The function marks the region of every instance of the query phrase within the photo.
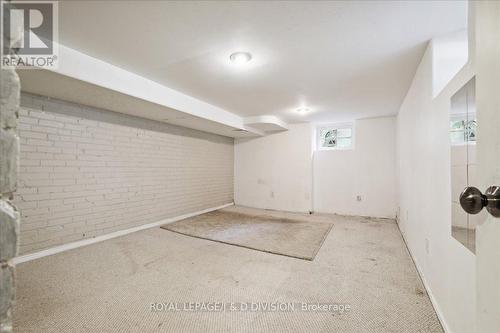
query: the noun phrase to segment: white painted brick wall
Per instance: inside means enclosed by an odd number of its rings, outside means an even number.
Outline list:
[[[65,243],[121,230],[171,217],[233,202],[233,139],[116,113],[27,94],[22,94],[18,131],[21,142],[21,154],[18,190],[14,200],[22,214],[20,254],[23,254]]]

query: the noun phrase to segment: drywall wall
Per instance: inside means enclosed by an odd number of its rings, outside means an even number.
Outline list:
[[[415,77],[400,109],[397,119],[397,136],[399,212],[399,226],[414,260],[429,291],[431,298],[447,332],[460,333],[475,332],[475,256],[461,244],[451,236],[451,172],[449,126],[450,99],[452,95],[472,78],[474,73],[472,64],[468,64],[453,77],[449,76],[436,81],[434,75],[453,75],[453,70],[445,70],[434,67],[446,65],[445,61],[437,64],[434,60],[444,48],[436,46],[440,41],[433,41],[428,47],[417,70]],[[447,82],[439,94],[433,99],[434,90],[433,82],[443,82]],[[456,66],[455,62],[450,62],[451,66]]]
[[[434,39],[433,46],[433,69],[434,73],[433,78],[433,97],[436,97],[445,87],[453,76],[455,76],[467,61],[469,56],[468,47],[468,30],[462,30],[454,33],[447,34]]]
[[[294,124],[289,126],[289,131],[276,133],[264,137],[252,139],[235,139],[234,196],[235,204],[259,208],[301,212],[309,212],[312,207],[312,156],[313,150],[312,146],[313,128],[311,124]]]
[[[357,120],[354,127],[354,150],[315,150],[313,163],[314,185],[314,212],[394,218],[396,213],[396,117],[382,117]]]
[[[22,94],[19,128],[21,144],[20,169],[18,188],[14,201],[22,212],[21,237],[21,254],[86,238],[93,237],[232,202],[233,192],[233,139],[135,117],[32,95]]]

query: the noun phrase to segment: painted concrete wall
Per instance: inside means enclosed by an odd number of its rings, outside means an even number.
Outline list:
[[[396,117],[391,117],[376,118],[357,120],[354,127],[355,131],[355,139],[354,150],[317,150],[314,154],[314,212],[394,218],[396,213]],[[361,201],[357,201],[357,196],[361,196]]]
[[[233,139],[125,115],[31,95],[23,94],[18,128],[21,144],[19,187],[14,201],[19,207],[22,214],[21,237],[21,255],[33,251],[158,221],[165,218],[201,210],[233,202]]]
[[[305,212],[312,210],[319,212],[382,217],[394,217],[396,210],[396,192],[395,117],[387,117],[361,120],[356,121],[356,138],[355,149],[347,151],[314,151],[315,137],[314,125],[308,124],[292,124],[289,131],[254,139],[238,139],[235,143],[235,204],[268,209]],[[357,195],[361,195],[362,202],[356,200]],[[384,191],[384,197],[380,196],[380,191]],[[314,196],[311,195],[314,187]]]
[[[449,128],[450,99],[452,95],[474,76],[472,65],[466,65],[455,77],[448,76],[446,85],[434,99],[434,75],[443,72],[453,76],[454,69],[444,70],[433,67],[435,57],[442,48],[433,46],[439,41],[434,41],[428,47],[417,70],[414,79],[397,117],[398,190],[399,194],[399,225],[415,262],[427,287],[438,314],[448,332],[459,333],[467,333],[474,332],[476,295],[475,278],[475,256],[451,236],[451,171]]]
[[[313,127],[309,124],[295,124],[290,126],[288,131],[272,134],[265,137],[250,139],[236,139],[235,144],[235,172],[234,176],[235,188],[234,198],[236,204],[259,208],[289,211],[306,212],[310,211],[312,207],[312,149]]]

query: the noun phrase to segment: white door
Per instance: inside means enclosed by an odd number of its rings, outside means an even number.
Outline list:
[[[478,188],[484,193],[487,187],[494,185],[500,186],[500,1],[477,1],[474,7],[475,12],[476,66],[477,71],[476,80],[476,95],[478,128],[477,141],[478,184],[469,184]],[[500,219],[488,214],[487,220],[476,228],[476,257],[477,305],[477,328],[476,333],[500,333]]]

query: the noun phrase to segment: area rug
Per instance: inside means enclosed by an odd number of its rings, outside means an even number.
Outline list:
[[[264,215],[250,215],[230,211],[218,210],[165,225],[160,228],[185,235],[270,253],[308,260],[313,260],[332,227],[332,223],[314,222],[301,219],[280,218]]]

